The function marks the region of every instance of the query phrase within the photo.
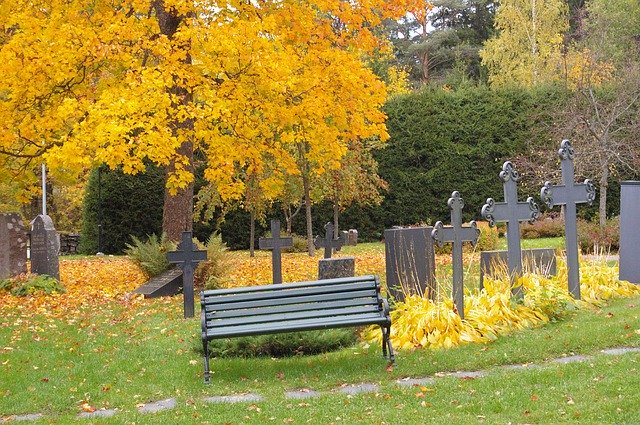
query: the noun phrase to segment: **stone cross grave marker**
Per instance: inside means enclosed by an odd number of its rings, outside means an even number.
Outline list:
[[[293,244],[293,239],[289,237],[280,238],[280,220],[271,220],[271,230],[272,238],[259,238],[259,249],[264,250],[272,250],[272,264],[273,284],[278,284],[282,283],[282,275],[281,254],[282,248],[291,247]]]
[[[384,234],[385,250],[386,282],[389,294],[397,301],[403,301],[406,295],[416,294],[434,300],[436,296],[435,265],[435,251],[431,234],[433,227],[417,227],[415,228],[400,228],[386,229]]]
[[[532,223],[539,217],[539,207],[530,196],[526,202],[518,202],[517,183],[519,179],[519,175],[510,161],[506,161],[503,165],[502,171],[500,172],[499,177],[503,182],[504,198],[504,202],[496,203],[493,198],[488,198],[481,212],[482,216],[489,221],[490,226],[494,226],[498,222],[507,222],[507,227],[508,269],[509,271],[513,295],[518,298],[523,298],[523,291],[521,286],[514,287],[516,277],[522,275],[522,260],[520,240],[520,222],[525,221]]]
[[[59,272],[59,260],[58,256],[60,245],[58,234],[54,227],[52,219],[47,215],[40,214],[32,222],[30,255],[31,263],[31,272],[37,274],[46,274],[58,280],[60,279]]]
[[[337,239],[334,238],[334,227],[332,223],[328,223],[324,226],[325,232],[325,238],[321,238],[319,235],[314,238],[314,245],[316,249],[324,248],[324,258],[327,259],[331,258],[332,250],[340,251],[341,248],[345,242],[344,238],[345,234],[341,234],[341,237]]]
[[[577,228],[576,205],[580,203],[591,203],[596,199],[595,187],[589,178],[581,184],[574,184],[574,150],[569,140],[562,140],[558,154],[561,160],[562,179],[563,185],[554,185],[548,180],[541,189],[541,197],[550,209],[557,205],[565,205],[565,244],[568,273],[568,290],[575,299],[580,299],[580,287],[577,234]]]
[[[460,317],[464,319],[464,296],[463,273],[463,258],[462,254],[463,242],[469,241],[475,246],[478,240],[480,233],[475,221],[471,221],[470,226],[462,226],[462,210],[464,206],[464,202],[458,191],[454,191],[448,201],[448,205],[451,211],[451,226],[444,226],[441,221],[436,222],[431,235],[438,245],[442,246],[444,242],[452,243],[453,290],[453,299]]]
[[[184,311],[184,318],[194,317],[194,278],[193,274],[196,267],[199,262],[206,260],[207,256],[207,251],[198,250],[192,240],[192,232],[186,230],[182,235],[182,240],[178,245],[176,251],[168,252],[167,257],[168,261],[173,264],[177,264],[182,270],[183,291]]]
[[[28,237],[24,225],[18,213],[2,213],[0,216],[0,279],[4,279],[27,272],[27,243]]]

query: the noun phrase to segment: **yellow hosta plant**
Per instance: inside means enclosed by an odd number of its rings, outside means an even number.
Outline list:
[[[615,297],[626,297],[640,294],[640,287],[627,282],[619,281],[617,267],[610,267],[603,263],[582,263],[581,268],[581,284],[582,300],[578,301],[573,299],[568,292],[566,264],[560,263],[557,276],[547,277],[528,273],[518,279],[515,285],[523,285],[525,295],[521,303],[512,299],[509,280],[506,276],[494,279],[485,277],[485,289],[465,294],[465,320],[461,319],[454,309],[453,301],[449,298],[437,303],[415,295],[407,297],[404,302],[398,302],[391,314],[392,319],[391,338],[393,345],[399,349],[434,348],[448,348],[470,342],[488,342],[515,330],[534,327],[559,318],[564,314],[581,307],[598,306],[605,300]],[[370,342],[381,343],[381,334],[378,328],[372,327],[365,331],[364,338]]]

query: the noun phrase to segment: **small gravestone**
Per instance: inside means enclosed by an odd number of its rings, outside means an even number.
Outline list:
[[[508,269],[510,278],[513,297],[522,298],[524,294],[521,285],[515,286],[515,281],[522,273],[522,257],[520,239],[520,222],[525,221],[532,223],[539,217],[539,208],[531,196],[524,202],[518,202],[517,185],[519,175],[511,162],[507,161],[503,165],[502,170],[498,175],[503,184],[504,202],[495,202],[493,198],[488,198],[481,211],[482,216],[489,221],[489,225],[493,226],[498,222],[505,222],[507,226]]]
[[[27,232],[19,215],[15,213],[6,213],[0,214],[0,279],[4,279],[27,272]]]
[[[522,256],[523,266],[527,271],[539,273],[545,276],[552,276],[557,274],[557,262],[554,248],[536,248],[534,249],[526,249],[522,250]],[[507,271],[508,252],[503,250],[497,251],[483,251],[480,255],[480,289],[484,289],[484,276],[495,276],[500,270]]]
[[[452,259],[453,277],[452,296],[458,313],[464,320],[464,289],[462,248],[463,242],[470,242],[475,246],[478,240],[480,233],[474,220],[467,226],[462,226],[462,210],[464,206],[464,202],[459,192],[454,191],[448,201],[448,205],[451,211],[451,226],[444,226],[441,221],[436,222],[431,236],[441,247],[445,242],[452,243]]]
[[[350,229],[347,233],[347,240],[346,245],[351,246],[356,246],[358,242],[358,231],[355,229]]]
[[[293,239],[289,237],[280,238],[280,220],[271,220],[271,230],[272,238],[259,238],[259,249],[264,250],[272,250],[272,268],[273,284],[278,284],[282,283],[282,275],[281,254],[282,248],[290,247],[293,246]]]
[[[314,239],[314,244],[317,249],[324,248],[324,258],[319,261],[319,279],[328,279],[344,277],[352,277],[355,273],[355,257],[331,258],[333,248],[338,252],[346,241],[345,233],[341,233],[341,238],[337,239],[334,238],[334,225],[328,222],[325,226],[325,238],[318,236]]]
[[[565,205],[565,246],[567,262],[568,286],[569,291],[575,299],[580,299],[580,287],[576,208],[577,204],[584,203],[590,204],[595,200],[596,194],[595,188],[591,180],[585,180],[580,184],[574,184],[574,151],[571,144],[568,140],[562,140],[558,154],[561,160],[562,179],[563,183],[559,185],[554,185],[547,180],[541,190],[541,197],[550,209],[557,205]]]
[[[44,274],[59,280],[59,259],[58,257],[60,245],[58,233],[55,229],[51,218],[47,215],[39,215],[32,221],[30,258],[31,260],[31,272],[40,275]]]
[[[183,272],[179,268],[175,268],[166,271],[152,278],[140,287],[132,292],[138,294],[143,294],[145,299],[148,298],[155,298],[165,296],[172,296],[177,294],[183,289]]]
[[[430,299],[435,299],[436,293],[435,268],[435,253],[433,241],[431,235],[433,227],[417,227],[415,228],[395,228],[385,230],[385,252],[386,282],[389,294],[397,301],[403,301],[406,295],[415,295],[426,296]]]
[[[182,270],[183,295],[184,305],[184,318],[194,317],[194,279],[193,275],[196,267],[199,262],[206,260],[207,256],[207,251],[198,250],[192,240],[192,233],[186,230],[182,235],[182,240],[178,245],[176,251],[167,253],[167,258],[170,263],[178,265]]]
[[[640,181],[623,181],[621,185],[620,208],[620,237],[619,260],[619,279],[640,285]]]

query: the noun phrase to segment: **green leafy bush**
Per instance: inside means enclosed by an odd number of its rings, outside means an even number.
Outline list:
[[[38,294],[43,294],[50,295],[54,293],[61,293],[65,292],[64,286],[56,279],[48,275],[22,274],[9,279],[0,280],[0,290],[8,291],[15,296],[26,296]]]
[[[194,274],[195,287],[209,289],[215,289],[220,288],[225,281],[230,268],[230,263],[227,254],[228,249],[219,233],[214,233],[209,238],[204,247],[207,252],[207,259],[199,264]]]
[[[564,221],[559,217],[554,217],[549,215],[545,215],[531,224],[525,222],[520,226],[521,238],[529,239],[559,237],[564,236],[565,230]]]
[[[478,227],[480,230],[480,235],[476,247],[476,251],[487,251],[496,250],[498,246],[499,240],[499,235],[497,227],[490,227],[487,222],[478,222]]]
[[[355,330],[348,328],[334,329],[264,335],[248,337],[214,340],[209,343],[209,347],[213,356],[220,357],[255,357],[259,356],[280,357],[299,355],[309,355],[333,351],[353,345],[357,340]]]
[[[619,249],[619,216],[606,221],[605,227],[602,230],[597,222],[578,220],[578,241],[579,247],[583,253],[590,253],[599,254],[611,252],[617,252]]]
[[[147,274],[152,277],[160,274],[169,269],[170,265],[166,257],[166,253],[175,249],[175,244],[168,240],[164,233],[160,239],[157,235],[153,234],[144,241],[133,235],[131,237],[133,244],[126,244],[125,253],[138,263]]]

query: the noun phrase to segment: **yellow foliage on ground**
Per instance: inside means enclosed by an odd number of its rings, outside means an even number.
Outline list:
[[[523,286],[525,294],[521,303],[511,298],[510,284],[508,278],[485,278],[485,289],[465,295],[465,320],[461,319],[454,309],[453,301],[449,298],[436,303],[418,296],[410,296],[403,302],[398,302],[391,314],[392,319],[391,338],[393,345],[399,349],[434,348],[448,348],[470,342],[488,342],[516,330],[538,326],[577,308],[591,307],[601,305],[603,301],[615,297],[626,297],[640,294],[640,286],[618,280],[618,267],[609,267],[605,262],[581,263],[581,286],[582,300],[576,301],[568,294],[566,264],[559,264],[559,274],[548,278],[533,274],[524,274],[515,284]],[[379,328],[371,327],[364,332],[364,339],[370,342],[380,343],[382,337]]]
[[[60,279],[67,292],[45,296],[37,294],[25,297],[16,297],[4,291],[0,291],[0,311],[5,316],[9,311],[17,309],[26,315],[41,314],[45,316],[62,317],[75,316],[85,309],[93,310],[111,302],[129,303],[141,301],[141,296],[132,297],[127,294],[145,282],[147,278],[142,270],[132,261],[127,258],[119,257],[117,258],[97,258],[74,260],[60,260]]]

